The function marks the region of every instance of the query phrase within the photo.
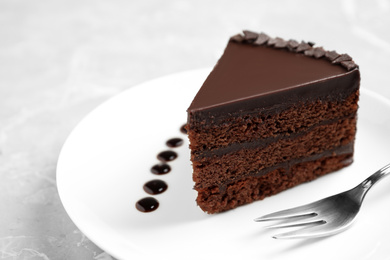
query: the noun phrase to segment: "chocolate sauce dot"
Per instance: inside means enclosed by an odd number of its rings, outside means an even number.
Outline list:
[[[149,212],[153,211],[157,209],[159,205],[159,202],[154,198],[150,197],[146,197],[138,201],[135,206],[136,206],[137,209],[142,212]]]
[[[187,134],[187,132],[186,125],[188,124],[185,124],[183,125],[182,126],[180,129],[180,130],[183,134]]]
[[[151,171],[153,174],[160,175],[169,173],[171,171],[171,167],[167,164],[158,164],[154,165],[151,169]]]
[[[169,139],[166,143],[167,146],[173,148],[181,146],[183,143],[184,142],[183,139],[179,138],[171,138],[173,139]]]
[[[168,186],[164,181],[160,180],[152,180],[144,184],[143,188],[145,192],[152,195],[156,195],[162,193],[167,190]]]
[[[170,151],[162,151],[164,152],[160,152],[157,156],[157,157],[160,161],[165,162],[171,161],[177,158],[178,154],[176,152]]]

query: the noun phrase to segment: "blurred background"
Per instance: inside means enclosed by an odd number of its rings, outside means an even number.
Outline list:
[[[183,71],[213,66],[223,51],[229,37],[245,29],[264,32],[274,37],[311,41],[327,49],[350,54],[360,67],[362,79],[361,87],[372,90],[390,99],[390,81],[388,77],[390,66],[390,0],[360,0],[293,1],[281,0],[268,1],[252,0],[164,0],[130,0],[126,1],[78,0],[1,0],[0,6],[0,259],[114,259],[98,247],[80,232],[67,215],[58,196],[56,185],[56,164],[61,147],[69,133],[85,115],[107,99],[137,84],[165,75]]]

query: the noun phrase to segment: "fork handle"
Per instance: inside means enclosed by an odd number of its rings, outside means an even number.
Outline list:
[[[362,182],[359,186],[361,186],[364,190],[364,196],[367,191],[377,182],[383,178],[389,175],[390,175],[390,164],[387,164],[387,165],[383,167],[370,176]]]

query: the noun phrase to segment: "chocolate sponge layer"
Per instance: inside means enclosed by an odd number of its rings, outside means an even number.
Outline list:
[[[352,163],[352,153],[348,153],[342,155],[325,157],[312,161],[297,163],[289,167],[281,167],[273,170],[266,174],[257,176],[249,176],[229,183],[225,185],[217,186],[212,186],[198,190],[197,204],[207,213],[216,213],[232,209],[242,205],[250,203],[257,200],[261,200],[268,196],[274,195],[287,189],[295,186],[299,184],[313,180],[321,176],[347,166]]]
[[[355,118],[342,119],[328,124],[317,126],[303,133],[275,139],[264,141],[265,145],[259,139],[259,142],[241,146],[241,149],[227,153],[221,156],[216,156],[197,158],[193,158],[193,178],[195,182],[195,189],[205,187],[212,185],[220,185],[227,181],[231,181],[241,177],[255,173],[263,169],[274,166],[280,163],[315,155],[328,151],[353,143],[356,130],[355,126],[357,122]]]
[[[352,162],[356,130],[358,90],[342,101],[327,101],[317,100],[310,103],[300,103],[272,115],[269,111],[265,120],[258,116],[245,116],[237,117],[229,123],[214,126],[212,131],[203,131],[200,136],[194,131],[190,132],[190,139],[192,147],[191,159],[193,166],[193,179],[195,183],[194,187],[198,192],[197,204],[206,212],[213,213],[224,211],[277,193],[286,189],[336,170],[348,165]],[[214,146],[197,145],[203,142],[207,142],[217,144]],[[225,143],[215,136],[224,135]]]

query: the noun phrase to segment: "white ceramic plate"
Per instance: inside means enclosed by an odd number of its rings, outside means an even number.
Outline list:
[[[186,121],[186,110],[209,71],[204,69],[176,74],[153,80],[130,89],[104,103],[87,116],[73,131],[63,146],[57,166],[57,181],[59,193],[64,206],[70,217],[85,235],[110,254],[120,259],[210,259],[214,256],[218,259],[375,259],[388,258],[390,239],[390,214],[387,206],[390,202],[390,179],[376,185],[368,195],[358,219],[350,229],[336,236],[304,240],[273,240],[271,235],[279,231],[265,229],[264,224],[253,222],[254,218],[267,213],[309,202],[353,187],[370,174],[390,161],[390,102],[377,94],[362,89],[361,96],[354,164],[334,174],[330,174],[310,183],[304,184],[267,199],[221,214],[207,215],[196,206],[192,180],[187,137],[178,130]],[[139,199],[148,196],[142,188],[144,183],[153,179],[163,179],[168,185],[168,190],[154,197],[160,202],[159,209],[150,213],[141,213],[134,206]],[[158,162],[156,155],[163,150],[173,150],[180,154],[178,158],[170,163],[172,171],[165,175],[158,176],[151,173],[150,168]],[[173,137],[180,137],[186,141],[180,148],[168,148],[164,142]]]

